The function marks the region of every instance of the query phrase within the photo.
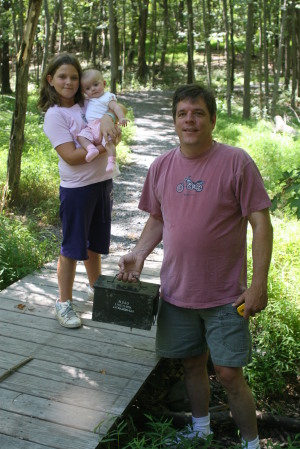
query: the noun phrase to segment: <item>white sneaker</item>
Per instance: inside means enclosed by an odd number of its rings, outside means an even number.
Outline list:
[[[94,297],[94,288],[92,288],[89,284],[88,289],[88,300],[93,301]]]
[[[194,440],[195,443],[200,443],[206,440],[207,440],[208,436],[213,434],[214,433],[210,430],[208,434],[200,431],[194,431],[191,425],[187,425],[182,431],[177,432],[174,438],[170,439],[168,439],[165,443],[167,447],[174,448],[185,447],[184,443],[186,440],[190,440],[190,441]]]
[[[75,307],[72,301],[68,300],[65,302],[60,302],[59,299],[56,302],[56,316],[60,324],[65,327],[70,328],[77,328],[81,326],[81,320],[77,314],[76,311]]]

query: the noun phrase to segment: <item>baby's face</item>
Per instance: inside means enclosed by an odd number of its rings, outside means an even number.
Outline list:
[[[82,80],[82,87],[83,91],[88,98],[98,98],[102,96],[104,92],[105,85],[105,81],[101,78],[97,77],[97,79],[95,76]]]

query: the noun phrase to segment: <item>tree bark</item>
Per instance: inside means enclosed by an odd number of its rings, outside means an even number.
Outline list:
[[[292,48],[291,52],[292,66],[292,81],[291,100],[291,104],[292,108],[296,108],[296,104],[297,82],[298,78],[297,61],[297,49],[296,28],[296,17],[295,4],[295,0],[293,0],[292,3],[292,10],[291,15],[292,19]]]
[[[286,31],[287,8],[287,4],[286,0],[284,0],[282,11],[281,27],[280,34],[278,53],[276,65],[276,70],[275,74],[274,87],[272,99],[271,114],[272,117],[275,117],[276,113],[276,109],[278,96],[278,91],[279,83],[281,72],[282,61],[283,53],[284,39]]]
[[[1,10],[3,7],[3,11],[1,11],[2,18],[1,22],[2,28],[1,32],[2,36],[1,67],[1,94],[8,94],[13,93],[10,86],[10,82],[9,57],[9,18],[8,13],[11,6],[9,1],[4,1]]]
[[[24,130],[27,106],[28,84],[28,79],[29,67],[35,33],[41,8],[42,0],[29,0],[28,8],[24,32],[19,53],[17,57],[16,68],[16,87],[15,94],[16,98],[12,121],[7,167],[7,178],[2,205],[3,207],[9,191],[11,201],[14,201],[17,197],[21,171],[21,160],[24,141]]]
[[[117,29],[117,25],[116,21],[117,21],[115,9],[115,4],[114,0],[109,0],[108,5],[109,3],[109,22],[110,40],[109,44],[110,44],[111,68],[111,92],[116,93],[117,89],[118,71],[118,44]]]
[[[42,73],[43,73],[46,67],[48,60],[49,41],[50,39],[50,17],[48,5],[48,0],[43,0],[44,9],[45,15],[45,36],[44,47],[42,65]]]
[[[249,0],[248,3],[247,32],[246,30],[246,48],[244,58],[244,87],[243,110],[243,119],[249,119],[251,112],[251,100],[250,89],[251,67],[252,48],[253,28],[254,4],[254,0]]]
[[[190,83],[194,83],[195,81],[194,60],[194,37],[193,32],[194,34],[193,17],[193,9],[192,0],[187,0],[188,20],[188,26],[187,35],[188,45],[187,43],[188,49],[188,62],[187,67],[188,71],[187,82]]]
[[[230,41],[229,32],[228,15],[227,0],[223,0],[223,14],[225,29],[225,40],[226,62],[226,74],[227,78],[226,83],[227,81],[226,92],[226,96],[227,112],[228,116],[231,116],[231,66],[232,62],[230,56],[230,50],[229,39]]]
[[[160,72],[163,73],[165,66],[165,59],[167,51],[168,37],[169,30],[170,26],[169,21],[169,17],[168,0],[163,0],[163,25],[164,23],[163,30],[162,48],[161,55],[160,68]]]
[[[141,83],[145,83],[148,69],[146,62],[146,44],[147,22],[148,14],[149,0],[144,0],[141,2],[140,21],[140,30],[139,34],[138,53],[138,60],[137,77]]]
[[[264,105],[267,113],[269,113],[269,98],[270,94],[269,89],[269,48],[269,44],[267,34],[267,26],[269,14],[269,9],[268,0],[263,0],[263,45],[264,61],[263,66],[264,64],[264,76],[265,96],[264,94],[265,101]]]
[[[203,23],[204,29],[205,43],[206,63],[207,83],[210,87],[211,85],[211,56],[210,35],[210,7],[209,0],[207,2],[207,9],[206,6],[206,0],[203,0],[202,4],[203,10]]]

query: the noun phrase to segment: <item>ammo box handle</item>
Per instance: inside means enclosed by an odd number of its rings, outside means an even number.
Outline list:
[[[143,289],[142,284],[139,278],[135,278],[139,281],[136,283],[124,283],[123,281],[119,281],[117,282],[118,286],[119,287],[125,290],[128,290],[128,287],[125,287],[124,284],[129,284],[131,289],[132,286],[137,286],[140,288],[137,290]],[[116,274],[113,279],[112,281],[108,281],[108,282],[115,283],[116,277],[117,279],[117,274]]]

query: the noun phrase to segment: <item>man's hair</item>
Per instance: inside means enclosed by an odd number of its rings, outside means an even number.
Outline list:
[[[204,100],[210,115],[211,120],[215,114],[217,110],[215,97],[213,92],[210,89],[197,84],[187,84],[178,87],[174,93],[173,98],[172,111],[174,123],[176,116],[177,108],[177,104],[181,101],[188,99],[194,102],[200,97]]]

